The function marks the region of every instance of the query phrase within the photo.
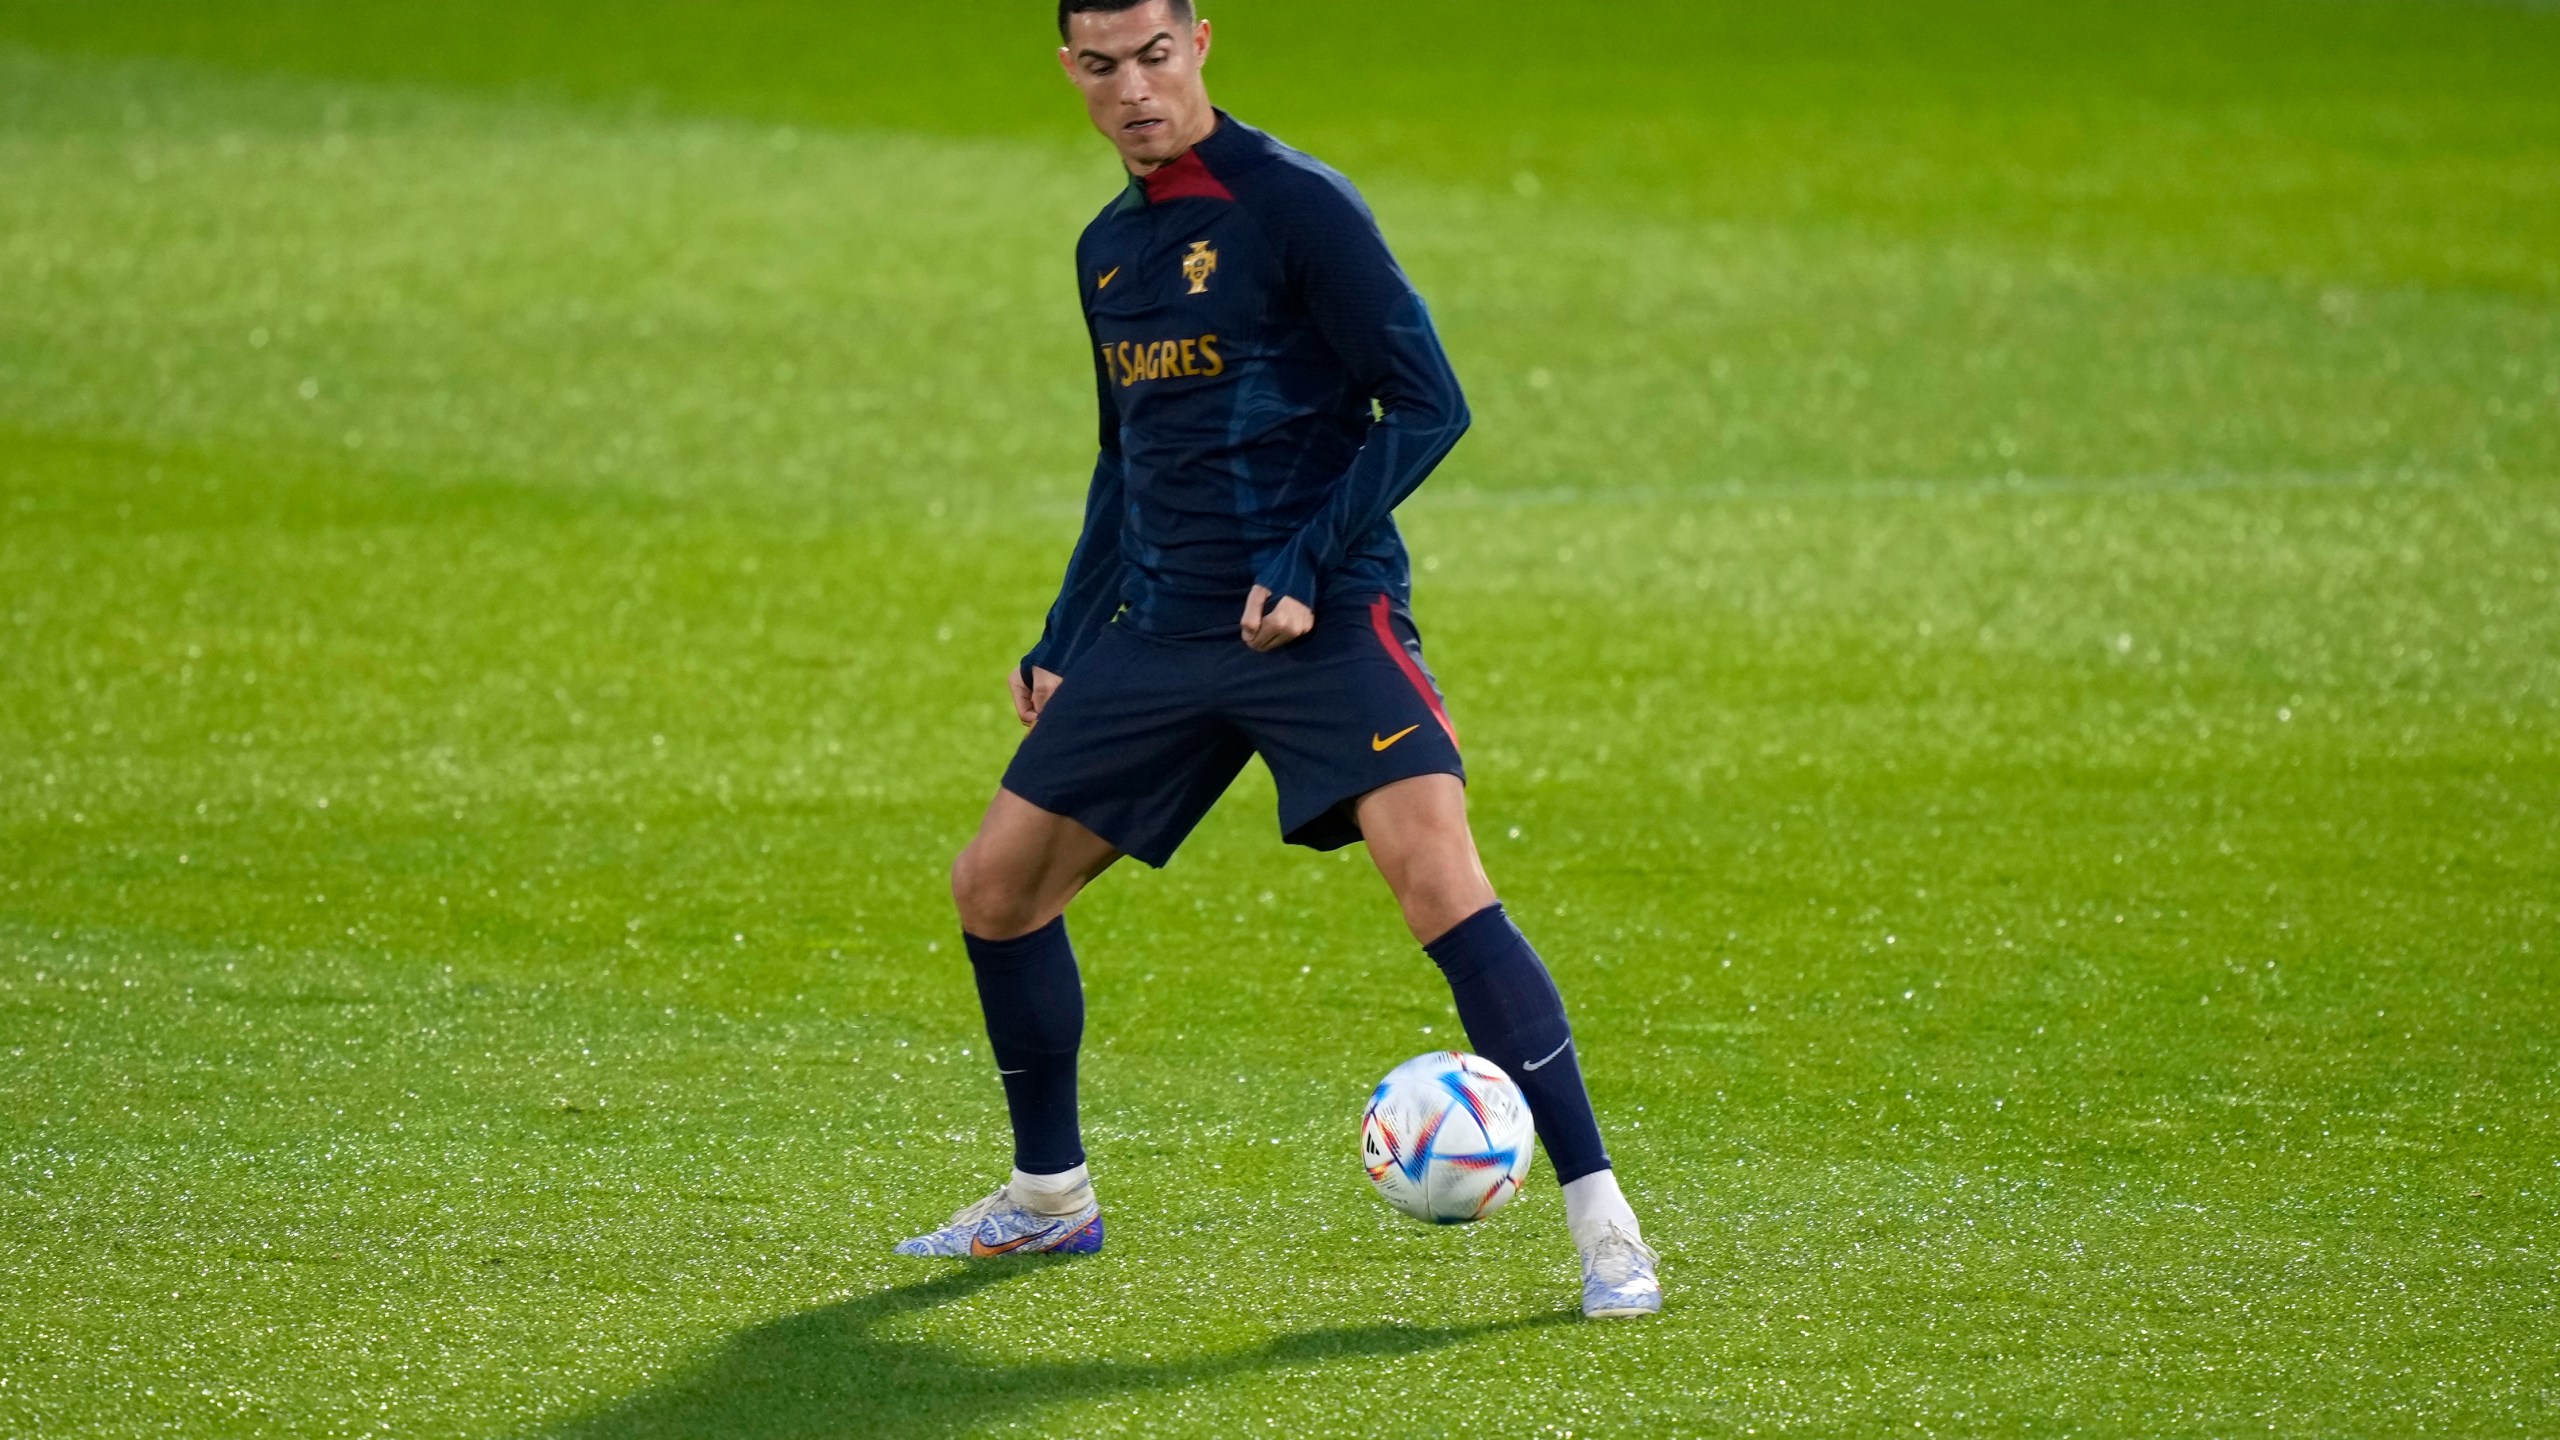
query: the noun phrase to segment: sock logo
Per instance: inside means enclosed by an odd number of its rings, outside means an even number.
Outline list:
[[[1535,1061],[1523,1062],[1522,1070],[1533,1072],[1550,1063],[1573,1044],[1569,1035],[1566,1040],[1545,1056]]]

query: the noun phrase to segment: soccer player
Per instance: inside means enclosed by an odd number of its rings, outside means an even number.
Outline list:
[[[1085,1004],[1063,914],[1080,890],[1124,854],[1160,867],[1256,752],[1276,778],[1284,840],[1322,850],[1364,840],[1416,938],[1445,974],[1472,1046],[1519,1082],[1563,1189],[1590,1317],[1658,1312],[1655,1259],[1615,1178],[1586,1092],[1560,993],[1487,880],[1467,821],[1458,733],[1420,656],[1406,552],[1390,514],[1453,447],[1470,417],[1429,316],[1356,191],[1339,173],[1212,108],[1202,77],[1212,32],[1187,0],[1060,0],[1061,62],[1132,178],[1081,236],[1075,270],[1095,358],[1100,446],[1079,539],[1041,639],[1010,678],[1016,713],[1029,730],[951,881],[1016,1144],[1009,1181],[900,1253],[945,1256],[1094,1252],[1104,1236],[1078,1127],[1076,1080]]]

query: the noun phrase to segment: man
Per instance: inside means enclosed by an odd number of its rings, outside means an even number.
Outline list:
[[[1447,976],[1471,1044],[1520,1083],[1564,1191],[1590,1316],[1642,1315],[1661,1308],[1654,1259],[1609,1166],[1553,980],[1496,899],[1468,829],[1459,746],[1408,615],[1409,563],[1391,515],[1467,428],[1468,411],[1427,314],[1354,189],[1334,171],[1213,109],[1201,77],[1212,31],[1185,0],[1060,0],[1061,62],[1132,178],[1079,241],[1077,275],[1095,355],[1101,440],[1081,533],[1042,638],[1010,681],[1026,737],[953,876],[953,890],[1016,1140],[1013,1175],[996,1193],[898,1249],[912,1255],[1083,1253],[1103,1244],[1075,1111],[1083,995],[1063,916],[1077,892],[1125,853],[1160,867],[1255,752],[1276,778],[1284,838],[1322,850],[1364,840],[1416,937]]]

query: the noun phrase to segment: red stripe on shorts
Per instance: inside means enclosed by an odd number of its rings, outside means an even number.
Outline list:
[[[1382,646],[1425,702],[1430,712],[1455,746],[1459,742],[1456,730],[1437,692],[1414,658],[1394,632],[1391,623],[1391,600],[1381,593],[1373,599],[1369,612],[1373,630]]]

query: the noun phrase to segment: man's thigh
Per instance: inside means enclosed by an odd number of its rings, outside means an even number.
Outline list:
[[[1123,852],[1074,818],[1042,809],[1012,792],[999,789],[986,811],[969,849],[1002,875],[1036,888],[1067,880],[1080,885],[1116,861]]]
[[[953,894],[968,933],[990,940],[1008,939],[1035,930],[1061,914],[1084,887],[1120,858],[1120,850],[1076,820],[1043,809],[1001,788],[987,809],[979,829],[954,866]]]

